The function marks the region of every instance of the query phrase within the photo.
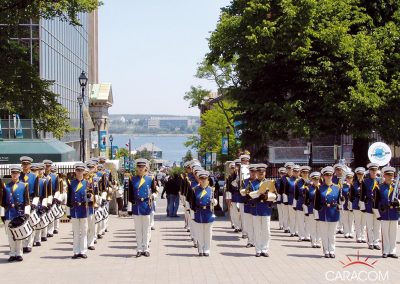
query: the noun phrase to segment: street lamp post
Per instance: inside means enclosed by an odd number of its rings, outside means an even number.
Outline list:
[[[100,130],[102,122],[102,119],[98,119],[97,118],[96,123],[98,127],[98,142],[97,140],[98,146],[98,156],[100,156],[101,155],[100,150],[101,139],[100,138]]]
[[[229,137],[231,130],[230,126],[228,126],[226,127],[227,141],[227,158],[229,161],[229,151],[230,153],[229,148],[230,146]]]
[[[85,126],[83,114],[83,105],[85,102],[85,96],[84,94],[88,79],[84,71],[83,70],[79,77],[79,83],[81,87],[81,96],[78,97],[78,101],[80,108],[80,117],[81,137],[81,141],[80,145],[81,149],[81,161],[84,162],[86,157],[85,140]]]
[[[111,147],[111,161],[113,158],[113,136],[111,135],[110,134],[109,139]]]

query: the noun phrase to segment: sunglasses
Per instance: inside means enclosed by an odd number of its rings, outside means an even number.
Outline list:
[[[22,165],[31,165],[31,163],[29,162],[22,162]]]
[[[327,173],[325,174],[323,175],[325,176],[333,176],[333,174]]]
[[[76,172],[83,172],[85,170],[83,169],[76,169]]]
[[[144,168],[146,166],[144,165],[139,165],[136,167],[140,168]]]

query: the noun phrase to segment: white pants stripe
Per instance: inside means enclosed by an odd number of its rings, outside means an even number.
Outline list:
[[[383,254],[396,254],[396,245],[397,233],[398,221],[390,221],[382,220],[381,222],[382,234],[382,246]]]
[[[380,232],[381,223],[377,219],[374,213],[364,213],[365,218],[366,222],[367,236],[368,245],[377,245],[379,244]]]
[[[295,210],[296,216],[296,221],[297,229],[299,237],[299,239],[303,239],[306,237],[305,230],[305,216],[303,211],[297,210],[296,212]]]
[[[283,206],[285,206],[281,203],[280,203],[278,204],[277,205],[278,216],[279,224],[279,228],[284,228],[283,221],[283,216],[284,218],[283,213],[284,215],[283,210]]]
[[[365,229],[366,225],[365,218],[365,213],[359,210],[353,210],[354,219],[355,223],[355,227],[356,239],[357,241],[361,241],[365,240]]]
[[[288,230],[289,228],[289,205],[282,204],[281,207],[282,205],[282,218],[283,216],[282,221],[284,230]]]
[[[94,246],[94,242],[96,238],[96,230],[95,219],[94,214],[88,216],[88,231],[87,235],[88,241],[88,246]]]
[[[292,234],[296,233],[296,212],[292,206],[290,205],[287,206],[289,207],[288,210],[289,213],[288,217],[288,221],[289,229]]]
[[[255,235],[255,244],[256,253],[267,253],[269,249],[270,237],[270,216],[253,216],[253,223]]]
[[[149,251],[149,243],[151,234],[150,219],[150,215],[134,215],[134,222],[136,235],[137,245],[137,252],[144,252]]]
[[[72,224],[73,236],[73,250],[74,254],[86,254],[87,250],[87,239],[88,223],[88,219],[86,218],[72,218],[71,220]]]
[[[8,221],[5,221],[5,228],[6,234],[8,238],[10,249],[9,257],[22,256],[23,254],[22,245],[22,241],[14,241],[11,231],[8,228],[8,226],[10,222],[10,220],[6,220]]]
[[[196,223],[196,228],[198,240],[198,249],[199,253],[210,253],[210,249],[212,236],[212,223]]]
[[[254,232],[253,217],[252,215],[248,213],[244,213],[244,224],[245,224],[248,237],[248,243],[254,245]]]
[[[348,210],[342,210],[341,214],[341,218],[343,225],[343,232],[345,236],[352,236],[354,233],[354,225],[353,227],[354,219],[354,213]]]
[[[241,223],[242,235],[246,236],[248,234],[246,228],[245,220],[244,215],[245,214],[244,211],[244,203],[238,203],[239,205],[239,210]]]
[[[239,203],[235,202],[232,202],[231,205],[230,212],[233,222],[234,225],[236,229],[240,229],[242,228],[240,216],[239,209]]]
[[[330,222],[318,221],[319,223],[319,230],[321,235],[323,251],[324,254],[334,254],[335,252],[335,242],[336,234],[337,222]]]

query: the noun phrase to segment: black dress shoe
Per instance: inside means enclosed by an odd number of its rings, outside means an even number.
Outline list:
[[[53,237],[53,234],[47,234],[47,237]]]
[[[100,234],[98,234],[97,237],[98,239],[102,239],[104,237]]]
[[[80,259],[81,258],[86,259],[88,258],[86,254],[79,254]]]
[[[326,258],[330,258],[330,255],[329,254],[325,254],[324,257]]]
[[[316,248],[321,248],[321,245],[316,245]]]
[[[294,237],[296,235],[294,234],[290,234],[290,237]]]
[[[57,234],[59,233],[58,230],[53,230],[55,231],[52,233]]]
[[[369,248],[371,250],[375,249],[374,248],[374,246],[373,245],[369,245],[368,249]]]
[[[8,262],[11,262],[16,261],[16,257],[15,256],[11,256],[10,258],[9,256]]]
[[[361,240],[362,243],[366,243],[366,240]]]
[[[231,228],[234,229],[235,229],[234,225],[232,225]]]
[[[145,253],[144,251],[144,256],[147,257],[148,257],[150,256],[150,252],[146,251]]]
[[[108,232],[108,229],[105,229],[105,232]]]
[[[357,240],[356,243],[362,243],[362,241],[361,240]]]
[[[97,244],[97,240],[96,241],[95,239],[94,244]]]
[[[387,258],[389,256],[387,254],[383,254],[382,257],[383,258]]]
[[[316,248],[316,245],[313,245],[310,247],[315,248]]]
[[[355,238],[351,235],[349,235],[348,238],[352,239]]]
[[[155,227],[153,226],[152,225],[151,230],[155,230]]]
[[[88,249],[91,250],[95,250],[95,247],[93,246],[89,246]]]
[[[72,257],[72,259],[78,259],[79,257],[79,255],[78,254],[74,254]]]
[[[23,261],[23,257],[21,256],[16,256],[16,261],[20,262]]]
[[[246,248],[248,248],[252,247],[252,244],[248,243],[246,246]]]
[[[330,258],[335,258],[335,254],[330,254],[330,256],[329,254]]]
[[[204,256],[208,257],[209,255],[209,253],[203,253],[203,257]]]
[[[267,253],[261,253],[261,256],[268,257],[269,257],[269,254]]]
[[[254,256],[259,257],[262,255],[260,253],[255,253],[257,254]]]
[[[379,245],[374,245],[374,247],[373,245],[374,249],[378,250],[382,250],[381,249]]]
[[[289,230],[285,229],[284,232],[285,233],[289,233]]]
[[[298,236],[297,232],[296,234],[295,232],[294,236]]]
[[[347,239],[349,237],[345,235],[344,238]]]
[[[41,237],[41,241],[45,242],[46,240],[47,242],[47,237]]]
[[[397,259],[399,257],[395,254],[389,254],[388,257],[389,257]]]
[[[239,229],[235,229],[234,232],[237,232],[235,233],[239,232]]]
[[[137,252],[136,257],[140,257],[142,254],[142,252]]]
[[[37,242],[33,245],[36,246],[41,246],[41,243],[39,242]]]
[[[190,232],[190,231],[189,227],[187,230],[186,228],[186,232]]]
[[[203,253],[199,253],[199,257],[202,257],[203,255]]]

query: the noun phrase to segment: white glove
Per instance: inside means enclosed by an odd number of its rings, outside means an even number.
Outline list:
[[[38,197],[34,197],[32,203],[33,205],[38,206],[39,200],[39,198]]]
[[[286,203],[288,202],[288,196],[285,194],[283,194],[283,202]]]
[[[4,207],[1,207],[0,205],[0,217],[4,217],[5,215],[5,211]]]
[[[132,203],[130,202],[128,202],[128,207],[127,211],[130,212],[132,211]]]
[[[42,206],[46,206],[47,208],[48,203],[47,202],[48,198],[44,198],[42,201]]]
[[[297,206],[297,200],[295,199],[293,199],[293,203],[292,207],[296,208]]]
[[[30,214],[31,210],[31,206],[30,205],[26,205],[28,206],[25,206],[24,210],[24,214]]]
[[[226,199],[229,199],[227,200],[232,199],[232,193],[228,191],[226,193]]]
[[[215,198],[211,200],[213,206],[216,206],[218,203],[217,198],[216,200]]]
[[[365,203],[361,201],[359,201],[359,206],[361,211],[366,210],[365,205]]]

